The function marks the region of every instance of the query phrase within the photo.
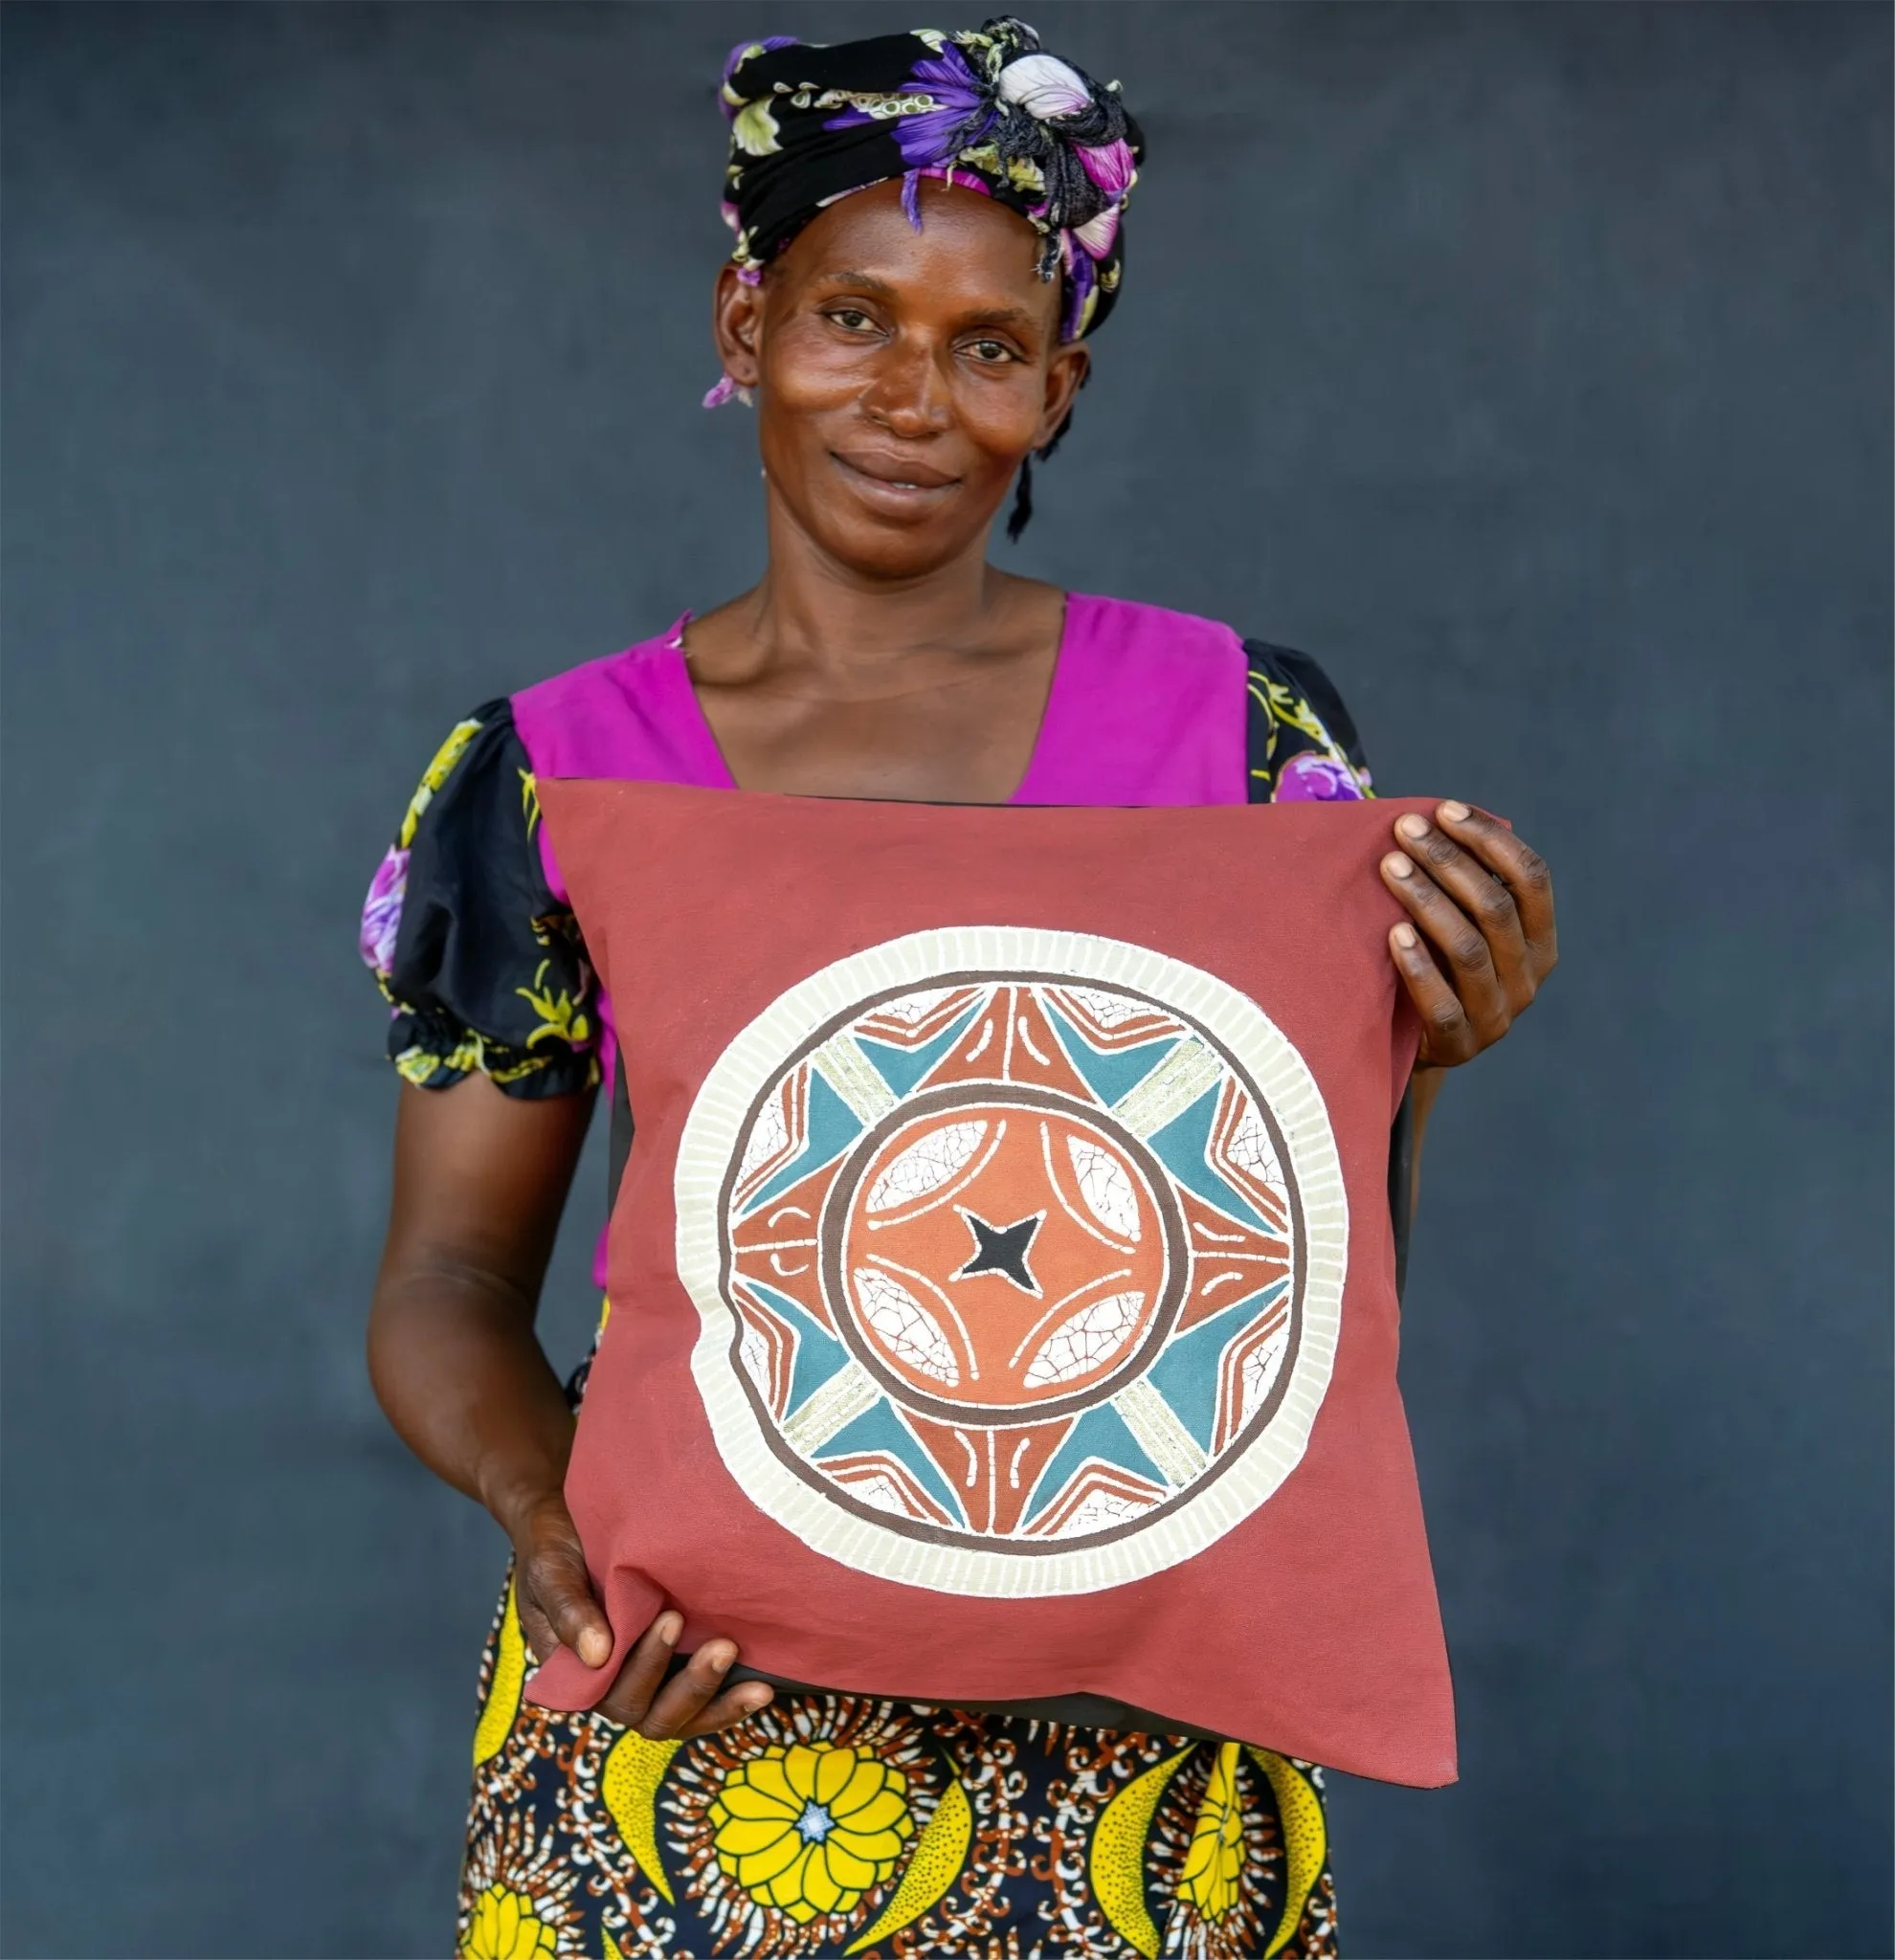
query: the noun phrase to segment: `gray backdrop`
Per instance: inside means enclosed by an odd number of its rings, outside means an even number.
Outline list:
[[[1474,797],[1509,813],[1558,870],[1566,965],[1529,1022],[1447,1090],[1431,1145],[1403,1362],[1461,1703],[1463,1782],[1427,1794],[1338,1780],[1334,1807],[1346,1936],[1354,1956],[1888,1954],[1888,19],[1884,7],[1032,6],[1048,41],[1126,86],[1151,137],[1123,304],[1017,565],[1069,584],[1208,612],[1318,653],[1354,704],[1384,787]],[[352,948],[358,899],[420,768],[462,710],[729,595],[760,563],[748,421],[702,413],[723,128],[709,93],[727,44],[758,30],[834,39],[910,23],[903,8],[751,5],[8,8],[5,15],[6,1952],[15,1955],[427,1955],[447,1948],[477,1654],[502,1552],[494,1527],[409,1461],[371,1403],[360,1356],[394,1102],[376,995]],[[595,1147],[548,1294],[548,1345],[570,1361],[592,1316],[584,1251],[603,1207]]]

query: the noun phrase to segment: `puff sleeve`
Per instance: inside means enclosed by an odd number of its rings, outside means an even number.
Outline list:
[[[586,1091],[599,1081],[597,988],[575,921],[547,884],[538,843],[539,808],[533,773],[506,700],[487,703],[457,724],[429,766],[370,886],[362,919],[359,947],[392,1010],[388,1055],[405,1080],[441,1089],[479,1070],[509,1095],[535,1098]]]
[[[1244,640],[1247,661],[1249,800],[1253,802],[1317,800],[1356,800],[1373,795],[1372,778],[1352,719],[1326,671],[1308,655],[1260,640]]]

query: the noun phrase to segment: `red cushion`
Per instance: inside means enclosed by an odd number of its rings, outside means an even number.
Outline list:
[[[1417,1040],[1386,945],[1399,910],[1376,870],[1405,802],[1152,809],[950,807],[779,797],[628,782],[542,781],[539,795],[587,942],[615,1006],[636,1138],[610,1226],[610,1315],[580,1420],[568,1492],[617,1643],[606,1669],[557,1653],[528,1691],[550,1707],[591,1705],[662,1605],[684,1611],[684,1643],[729,1636],[749,1666],[791,1680],[935,1704],[1094,1694],[1357,1773],[1425,1786],[1454,1777],[1452,1697],[1396,1370],[1397,1314],[1386,1187],[1388,1136]]]

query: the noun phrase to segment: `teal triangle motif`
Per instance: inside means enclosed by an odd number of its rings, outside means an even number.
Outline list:
[[[858,1044],[897,1097],[904,1097],[914,1088],[961,1037],[983,1003],[977,1001],[947,1031],[917,1049],[908,1049],[863,1035],[858,1035]]]
[[[1179,1037],[1166,1035],[1133,1048],[1104,1052],[1092,1047],[1051,1001],[1042,997],[1041,1004],[1070,1062],[1105,1104],[1112,1104],[1142,1080],[1171,1052]]]
[[[1027,1525],[1055,1501],[1086,1459],[1097,1458],[1136,1472],[1162,1486],[1166,1481],[1162,1472],[1148,1457],[1112,1405],[1103,1402],[1082,1414],[1059,1450],[1055,1453],[1038,1478],[1022,1514],[1022,1526]]]
[[[1169,1170],[1182,1184],[1233,1217],[1268,1233],[1274,1230],[1241,1194],[1214,1172],[1206,1159],[1209,1136],[1220,1091],[1215,1085],[1170,1124],[1146,1140]]]
[[[885,1396],[822,1446],[822,1457],[831,1458],[860,1451],[877,1451],[891,1455],[913,1471],[921,1484],[965,1527],[967,1514],[956,1494],[932,1459],[900,1418]]]
[[[1279,1278],[1266,1287],[1171,1339],[1148,1370],[1147,1378],[1207,1453],[1215,1428],[1220,1368],[1224,1348],[1232,1339],[1242,1333],[1288,1285],[1288,1278]]]
[[[814,1391],[839,1371],[851,1359],[846,1349],[792,1298],[747,1277],[744,1283],[792,1327],[796,1336],[788,1410],[792,1414]]]
[[[746,1208],[747,1216],[823,1165],[839,1156],[861,1132],[863,1125],[816,1069],[810,1069],[806,1146],[799,1155],[766,1183]]]

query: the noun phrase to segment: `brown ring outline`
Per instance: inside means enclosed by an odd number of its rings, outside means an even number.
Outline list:
[[[1145,1143],[1118,1125],[1108,1129],[1097,1121],[1101,1111],[1059,1091],[1029,1084],[990,1083],[972,1079],[921,1093],[879,1121],[852,1145],[825,1200],[818,1230],[820,1276],[833,1317],[842,1328],[844,1342],[870,1373],[901,1405],[934,1419],[972,1429],[1023,1427],[1077,1414],[1105,1399],[1132,1374],[1142,1372],[1168,1335],[1181,1309],[1191,1275],[1191,1248],[1170,1175]],[[990,1092],[988,1103],[1047,1110],[1078,1118],[1105,1134],[1136,1162],[1157,1206],[1165,1238],[1167,1264],[1164,1287],[1146,1334],[1122,1363],[1090,1388],[1063,1397],[1023,1405],[970,1405],[927,1395],[895,1374],[870,1346],[851,1312],[837,1310],[836,1302],[847,1298],[842,1258],[848,1212],[866,1169],[888,1137],[907,1124],[946,1110],[967,1107],[984,1091]]]

